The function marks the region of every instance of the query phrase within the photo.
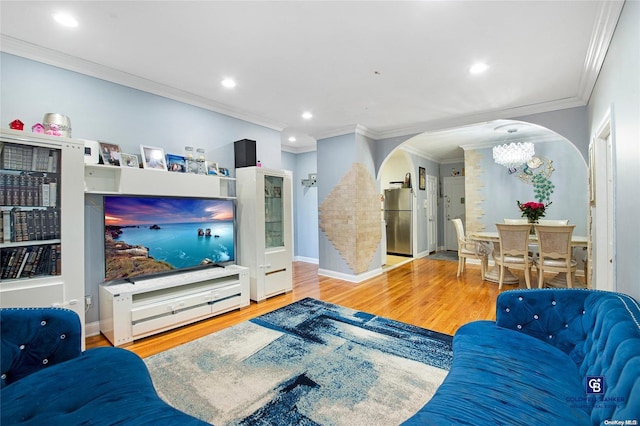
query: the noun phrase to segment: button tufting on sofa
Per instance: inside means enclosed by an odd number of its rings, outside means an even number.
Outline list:
[[[546,424],[576,425],[633,424],[640,419],[640,305],[632,297],[619,293],[581,289],[540,289],[536,290],[516,290],[500,293],[496,305],[496,321],[474,321],[459,328],[453,339],[453,364],[444,381],[433,396],[405,425],[476,424],[507,424],[511,425]],[[599,394],[589,394],[588,381],[590,377],[602,378],[606,385]]]
[[[70,310],[59,308],[8,308],[0,309],[0,320],[2,347],[0,354],[1,376],[0,405],[0,424],[61,425],[91,424],[96,425],[120,424],[166,426],[206,425],[207,424],[174,408],[164,402],[158,397],[145,364],[135,353],[120,348],[102,347],[81,352],[81,329],[78,315]]]

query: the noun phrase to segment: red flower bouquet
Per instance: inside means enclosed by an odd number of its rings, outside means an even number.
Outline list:
[[[527,217],[530,223],[537,223],[538,219],[545,216],[545,210],[551,203],[546,204],[532,201],[524,203],[520,203],[520,201],[517,201],[517,204],[522,213],[521,217]]]

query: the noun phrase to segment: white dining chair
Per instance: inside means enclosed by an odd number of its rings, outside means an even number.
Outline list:
[[[549,226],[563,226],[568,225],[569,220],[544,219],[539,219],[537,223],[538,225]]]
[[[525,280],[527,288],[531,289],[531,269],[533,262],[532,258],[529,254],[529,236],[532,225],[527,223],[522,225],[502,224],[495,224],[498,230],[500,245],[500,252],[496,255],[494,252],[494,261],[500,267],[499,278],[499,289],[502,288],[504,276],[504,268],[524,270]]]
[[[484,281],[488,263],[488,255],[482,251],[479,242],[470,240],[465,235],[464,228],[461,218],[450,219],[454,226],[457,234],[458,244],[458,256],[459,260],[458,265],[457,277],[464,272],[466,260],[468,258],[472,258],[480,260],[481,266],[481,277]]]
[[[513,219],[505,218],[504,220],[503,218],[504,224],[517,225],[524,225],[529,223],[527,218],[519,219]]]
[[[535,264],[538,275],[538,287],[542,288],[544,284],[544,273],[566,273],[566,283],[568,288],[572,288],[575,281],[575,274],[577,267],[577,262],[573,257],[573,253],[571,241],[573,232],[575,225],[558,226],[558,225],[547,226],[541,225],[536,225],[535,229],[538,237],[539,253],[535,260]]]

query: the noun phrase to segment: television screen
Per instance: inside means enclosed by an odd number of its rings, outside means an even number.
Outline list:
[[[168,197],[148,197],[104,196],[105,247],[105,281],[133,278],[132,277],[214,265],[225,265],[235,262],[235,200]]]

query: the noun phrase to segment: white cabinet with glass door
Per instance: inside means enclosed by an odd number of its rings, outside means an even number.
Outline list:
[[[238,264],[250,268],[250,300],[261,301],[269,297],[292,290],[292,224],[291,219],[292,181],[291,172],[257,167],[236,168],[236,182],[238,233]]]

